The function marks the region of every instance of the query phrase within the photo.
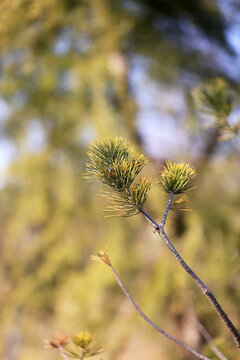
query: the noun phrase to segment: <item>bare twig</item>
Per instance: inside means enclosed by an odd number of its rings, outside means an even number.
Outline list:
[[[168,213],[170,209],[173,197],[173,192],[171,192],[169,200],[167,205],[166,210],[163,216],[161,221],[160,228],[164,228],[164,227]]]
[[[57,347],[61,354],[64,358],[66,360],[71,360],[69,358],[64,352],[63,348],[60,346]]]
[[[227,327],[234,339],[240,352],[240,335],[236,328],[217,300],[211,291],[201,280],[195,273],[187,264],[173,246],[164,230],[164,226],[169,209],[171,205],[172,195],[171,193],[170,199],[168,203],[167,208],[162,220],[161,225],[159,225],[141,208],[140,211],[151,225],[153,226],[169,249],[177,261],[182,267],[191,277],[201,289],[203,293],[208,299],[217,312],[221,319]]]
[[[109,264],[108,264],[118,283],[121,288],[132,304],[135,309],[144,320],[146,321],[159,332],[166,337],[179,345],[196,356],[198,358],[204,360],[210,360],[210,359],[199,353],[184,343],[174,337],[163,330],[159,327],[151,320],[145,315],[135,302],[123,284],[116,272],[111,263]]]
[[[208,332],[206,328],[196,319],[195,318],[195,322],[201,334],[205,339],[209,345],[212,350],[215,354],[220,360],[228,360],[225,356],[217,347],[214,343],[212,338],[210,334]]]

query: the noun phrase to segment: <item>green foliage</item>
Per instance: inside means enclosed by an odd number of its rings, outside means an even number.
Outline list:
[[[132,216],[138,214],[145,202],[152,185],[152,180],[149,178],[140,178],[137,182],[135,179],[147,162],[147,159],[141,154],[135,152],[123,138],[116,138],[100,142],[98,140],[89,146],[88,156],[88,160],[86,164],[87,172],[86,178],[89,180],[95,179],[112,188],[116,192],[103,192],[102,195],[107,198],[109,205],[105,210],[111,212],[111,216]],[[161,178],[156,182],[168,193],[181,194],[193,188],[192,181],[196,175],[195,170],[188,165],[182,163],[178,164],[168,161],[161,174]],[[182,205],[187,201],[186,195],[172,202],[171,210],[189,210]]]
[[[111,188],[116,192],[104,192],[102,195],[107,197],[109,205],[105,210],[113,212],[110,216],[132,216],[138,214],[140,209],[144,204],[152,184],[152,180],[148,178],[140,178],[138,181],[134,182],[137,176],[147,163],[147,160],[145,156],[134,151],[124,139],[120,138],[115,138],[101,142],[97,141],[90,145],[88,153],[88,160],[86,164],[87,172],[86,178],[90,180],[96,179]]]
[[[193,91],[193,96],[196,103],[198,109],[201,111],[215,116],[220,122],[224,119],[229,116],[236,102],[236,94],[232,90],[227,82],[220,78],[218,78],[210,82],[202,85],[198,88]]]
[[[210,82],[201,85],[193,91],[193,98],[195,102],[197,109],[201,112],[212,116],[214,120],[214,124],[219,130],[223,131],[228,135],[234,136],[239,133],[240,127],[240,120],[233,125],[229,124],[228,119],[231,113],[234,109],[239,101],[239,97],[226,81],[220,78],[218,78]],[[226,136],[227,140],[230,136]]]
[[[193,189],[192,182],[196,175],[195,170],[188,165],[186,165],[183,163],[175,163],[171,161],[167,161],[164,169],[160,172],[161,178],[158,183],[165,192],[169,194],[171,193],[176,194],[181,194],[189,190]],[[182,203],[178,199],[178,204]]]
[[[123,190],[132,184],[136,177],[147,163],[147,159],[144,155],[136,153],[123,138],[117,138],[99,142],[97,140],[89,146],[88,157],[89,158],[86,164],[87,172],[87,179],[96,179],[116,190]]]
[[[152,180],[149,178],[140,178],[137,182],[135,179],[147,162],[147,159],[141,154],[135,152],[123,138],[116,138],[99,142],[98,140],[89,146],[88,159],[86,164],[87,172],[86,178],[89,180],[95,179],[112,188],[116,192],[103,192],[102,195],[107,198],[109,205],[105,210],[111,212],[111,216],[132,216],[138,214],[145,202],[152,185]],[[178,164],[168,161],[161,174],[161,179],[156,181],[166,193],[181,194],[193,188],[192,181],[196,175],[195,170],[188,165],[182,163]],[[187,201],[187,197],[183,196],[172,203],[171,210],[188,210],[181,206]]]

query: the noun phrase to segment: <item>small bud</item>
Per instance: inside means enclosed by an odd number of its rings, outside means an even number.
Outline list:
[[[57,334],[56,337],[48,340],[49,339],[44,339],[44,344],[45,342],[44,348],[48,350],[50,350],[55,349],[60,347],[58,346],[63,346],[67,344],[68,340],[68,336],[66,336],[62,334]]]
[[[109,256],[108,251],[106,248],[105,250],[98,252],[99,253],[95,256],[93,255],[91,256],[91,260],[95,261],[99,261],[106,264],[106,265],[110,266],[111,264],[111,262]]]

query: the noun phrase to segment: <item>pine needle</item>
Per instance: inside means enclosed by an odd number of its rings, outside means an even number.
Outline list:
[[[132,216],[138,214],[140,209],[146,201],[148,193],[152,184],[152,180],[148,178],[142,178],[137,181],[136,178],[143,168],[147,163],[147,158],[130,147],[128,143],[122,138],[116,138],[104,141],[97,141],[89,146],[88,157],[86,165],[87,173],[85,177],[88,180],[96,180],[106,185],[114,190],[114,192],[105,192],[101,195],[107,197],[108,205],[105,210],[112,213],[106,217],[119,216]]]
[[[163,169],[160,173],[161,177],[157,182],[163,190],[167,193],[180,194],[185,192],[194,188],[192,185],[192,180],[195,178],[196,174],[195,170],[188,165],[181,163],[175,163],[171,161],[167,161]]]

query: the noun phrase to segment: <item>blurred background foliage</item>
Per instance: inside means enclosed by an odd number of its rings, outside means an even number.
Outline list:
[[[59,358],[60,353],[46,353],[42,348],[42,339],[51,336],[57,330],[69,334],[89,329],[105,347],[104,359],[189,359],[189,355],[162,338],[139,319],[106,268],[89,260],[91,255],[108,244],[113,264],[128,288],[144,311],[164,329],[209,356],[214,357],[195,326],[193,319],[197,315],[227,356],[237,359],[235,346],[214,312],[195,286],[186,276],[140,215],[129,219],[103,219],[104,200],[98,196],[97,185],[84,182],[83,177],[87,146],[92,140],[120,135],[128,139],[151,159],[146,171],[148,175],[156,175],[165,159],[188,162],[198,171],[198,188],[192,192],[190,201],[193,212],[170,214],[167,225],[168,233],[185,259],[210,287],[239,328],[240,272],[239,171],[239,138],[220,143],[219,129],[211,126],[211,119],[195,111],[190,91],[201,82],[217,77],[223,77],[237,92],[239,84],[239,49],[240,9],[239,2],[232,0],[203,1],[88,0],[1,0],[0,5],[0,121],[1,150],[0,233],[1,322],[0,329],[2,341],[0,347],[1,358],[5,360]],[[168,199],[159,189],[153,189],[145,206],[158,221]],[[237,109],[231,118],[233,122],[238,114]]]

